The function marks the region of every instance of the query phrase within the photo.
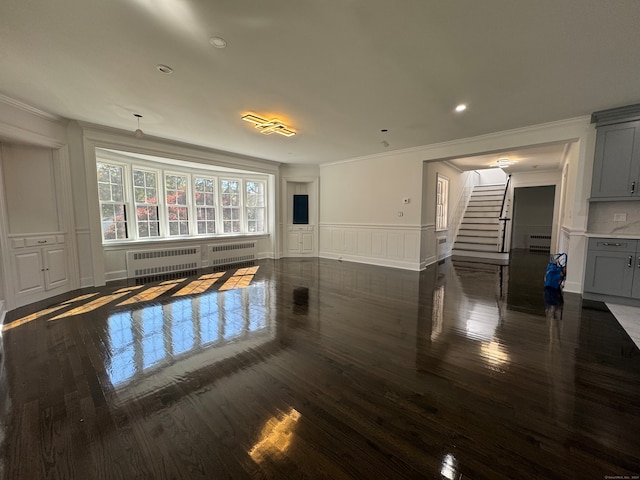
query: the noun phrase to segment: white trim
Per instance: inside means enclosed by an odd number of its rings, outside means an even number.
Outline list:
[[[2,103],[26,112],[33,115],[49,120],[58,121],[64,120],[63,118],[57,115],[44,111],[0,93],[0,103]]]
[[[404,269],[405,270],[418,271],[422,270],[421,265],[416,263],[396,260],[390,260],[373,257],[368,257],[344,254],[338,254],[327,252],[320,252],[319,258],[332,259],[332,260],[345,261],[387,267]]]
[[[400,225],[396,224],[374,224],[352,223],[320,223],[318,228],[334,227],[348,229],[348,228],[359,229],[365,228],[368,229],[382,229],[405,230],[419,230],[430,227],[435,228],[435,224],[427,224],[423,225],[413,224],[404,224]]]
[[[321,167],[368,160],[406,155],[424,157],[423,160],[443,160],[456,158],[462,155],[488,153],[514,147],[521,148],[528,145],[521,140],[509,143],[510,137],[515,136],[545,134],[555,138],[550,138],[543,143],[552,143],[558,140],[567,141],[568,139],[579,138],[582,130],[590,124],[590,115],[507,130],[449,141],[389,151],[320,164]],[[529,145],[538,145],[542,143],[533,139]],[[492,145],[506,142],[506,144],[496,148]],[[450,151],[445,155],[439,154],[439,150]],[[486,144],[486,150],[476,144]],[[576,130],[571,133],[564,133],[568,130]]]

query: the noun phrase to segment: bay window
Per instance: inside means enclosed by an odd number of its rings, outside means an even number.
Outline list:
[[[256,234],[267,233],[267,181],[254,174],[250,177],[239,174],[229,177],[225,174],[195,163],[191,170],[184,162],[179,165],[171,165],[171,170],[164,170],[169,165],[131,157],[115,156],[113,162],[108,152],[96,160],[98,191],[103,241],[108,243],[181,237]]]

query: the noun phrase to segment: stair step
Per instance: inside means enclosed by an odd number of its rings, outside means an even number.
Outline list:
[[[465,216],[463,219],[462,223],[463,225],[468,224],[487,224],[498,225],[498,219],[494,217],[469,217]]]
[[[458,235],[456,239],[456,243],[467,243],[490,244],[497,244],[498,235],[492,236],[485,236],[463,235]]]
[[[494,212],[488,211],[471,211],[467,210],[465,214],[464,218],[488,218],[497,219],[498,215]]]
[[[463,259],[466,261],[470,261],[488,263],[493,263],[501,265],[507,265],[509,262],[509,253],[493,252],[477,252],[461,250],[452,250],[452,261]]]
[[[468,211],[478,212],[482,211],[499,213],[500,211],[500,205],[489,205],[479,204],[475,204],[473,205],[468,205],[467,210]]]
[[[490,232],[493,234],[498,234],[499,230],[498,225],[486,224],[461,224],[461,230],[472,230]]]
[[[502,199],[500,198],[486,198],[484,199],[471,197],[468,205],[479,206],[490,206],[494,205],[500,207],[502,204]]]
[[[502,199],[503,199],[502,195],[472,195],[469,201],[472,202],[480,202],[478,201],[485,202],[499,202],[499,204],[502,204]]]
[[[474,251],[483,252],[497,252],[499,247],[495,244],[488,245],[484,244],[466,243],[460,243],[456,242],[454,245],[454,250]]]
[[[485,237],[493,237],[498,238],[498,233],[497,229],[487,229],[483,230],[477,229],[470,229],[466,228],[464,229],[460,229],[458,233],[458,237],[462,236]]]

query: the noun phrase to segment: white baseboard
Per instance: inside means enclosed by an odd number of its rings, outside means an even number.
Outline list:
[[[337,260],[341,260],[372,265],[396,268],[414,271],[420,271],[421,269],[419,263],[409,262],[398,260],[393,260],[370,257],[365,257],[353,255],[338,254],[329,252],[320,252],[319,257],[322,258]]]
[[[563,291],[569,293],[574,293],[581,294],[582,292],[582,284],[579,282],[575,282],[565,281]]]

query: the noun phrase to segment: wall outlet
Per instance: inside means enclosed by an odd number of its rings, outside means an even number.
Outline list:
[[[626,222],[627,220],[627,214],[625,213],[615,213],[614,216],[613,221],[616,222]]]

